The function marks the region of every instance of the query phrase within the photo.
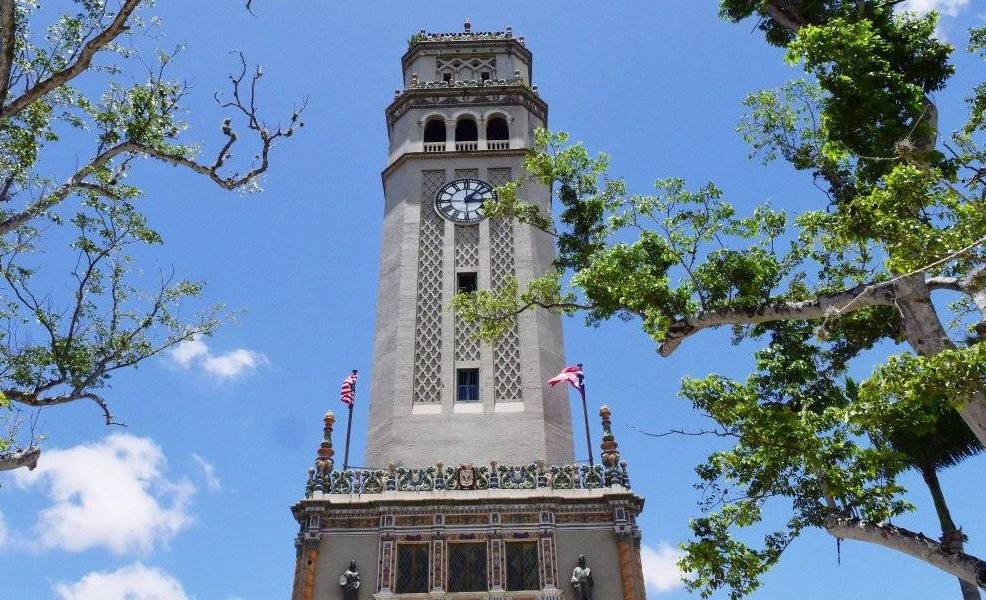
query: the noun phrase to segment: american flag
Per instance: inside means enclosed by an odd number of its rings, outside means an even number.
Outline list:
[[[584,376],[582,370],[582,364],[575,366],[566,367],[563,371],[556,376],[548,380],[547,384],[552,387],[563,382],[567,382],[575,389],[581,392],[583,389],[583,382]]]
[[[346,377],[341,386],[340,398],[343,403],[350,407],[354,406],[355,400],[356,385],[358,377],[358,373],[357,370],[353,370],[350,375]]]

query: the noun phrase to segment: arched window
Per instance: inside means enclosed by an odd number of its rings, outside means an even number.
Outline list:
[[[455,137],[455,147],[456,151],[470,151],[478,149],[478,130],[476,122],[472,117],[462,117],[456,122]]]
[[[496,116],[487,120],[486,130],[487,148],[491,150],[501,150],[509,148],[509,129],[506,120],[500,116]]]
[[[424,131],[424,143],[444,143],[446,140],[446,126],[443,119],[436,118],[428,121],[426,124]]]
[[[505,140],[509,139],[509,131],[507,123],[505,119],[501,117],[493,117],[487,121],[486,136],[488,140]]]
[[[474,141],[478,141],[478,131],[476,121],[468,117],[463,117],[458,120],[456,124],[455,137],[455,141],[459,142]]]

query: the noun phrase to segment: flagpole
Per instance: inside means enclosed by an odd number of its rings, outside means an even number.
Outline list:
[[[590,467],[594,465],[592,446],[590,438],[590,433],[588,421],[587,404],[586,399],[584,377],[580,374],[579,388],[582,404],[584,418],[585,432],[589,461]],[[582,369],[582,363],[577,363],[580,373]]]
[[[352,385],[353,398],[353,402],[348,404],[348,413],[347,430],[344,454],[344,464],[343,471],[348,470],[348,461],[352,423],[353,409],[355,404],[356,386],[355,381]],[[353,369],[351,374],[355,375],[359,372],[355,369]]]

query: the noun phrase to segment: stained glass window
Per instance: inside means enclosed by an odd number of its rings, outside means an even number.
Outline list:
[[[396,593],[420,593],[429,591],[428,580],[429,571],[428,558],[428,544],[399,544],[397,554],[397,568]]]
[[[464,592],[487,591],[487,547],[485,542],[481,543],[453,543],[448,545],[448,592]]]
[[[541,590],[540,580],[537,542],[512,542],[506,544],[506,562],[507,590],[511,591],[526,590]]]

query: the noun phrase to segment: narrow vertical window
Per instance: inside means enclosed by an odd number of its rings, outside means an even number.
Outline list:
[[[541,589],[540,579],[537,542],[511,542],[506,544],[506,567],[507,591],[537,590]]]
[[[479,369],[475,368],[457,369],[457,387],[456,400],[462,402],[474,402],[479,401]]]
[[[397,554],[397,573],[395,593],[424,593],[429,591],[428,580],[429,570],[428,560],[429,556],[428,544],[399,544]]]
[[[487,579],[487,560],[486,543],[454,543],[448,545],[448,580],[449,592],[483,592],[488,590]]]
[[[477,273],[473,272],[461,272],[457,274],[457,292],[464,293],[475,292],[477,289]]]

